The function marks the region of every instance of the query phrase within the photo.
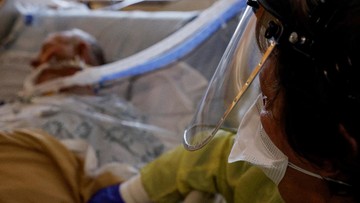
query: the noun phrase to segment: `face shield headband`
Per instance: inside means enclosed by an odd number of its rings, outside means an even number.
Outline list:
[[[191,123],[184,133],[184,145],[187,150],[196,150],[201,148],[209,142],[215,135],[219,129],[236,130],[244,114],[256,98],[259,93],[259,83],[257,77],[265,62],[273,51],[282,32],[283,28],[280,22],[274,17],[265,11],[259,8],[258,3],[254,7],[248,6],[244,12],[236,30],[217,68],[205,94]],[[256,35],[267,39],[263,49],[260,50]]]

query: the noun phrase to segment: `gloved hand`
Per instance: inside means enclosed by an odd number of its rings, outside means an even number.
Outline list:
[[[116,184],[116,185],[109,186],[102,189],[101,189],[94,194],[88,202],[89,203],[125,203],[125,202],[121,196],[120,192],[119,191],[120,184]]]

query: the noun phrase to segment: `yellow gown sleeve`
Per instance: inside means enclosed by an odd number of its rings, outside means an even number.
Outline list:
[[[142,183],[150,198],[153,202],[162,203],[180,202],[189,192],[196,190],[208,193],[215,193],[220,194],[225,198],[228,203],[259,202],[283,202],[276,186],[271,180],[266,177],[261,170],[245,162],[228,163],[228,156],[234,141],[234,135],[231,133],[220,130],[213,140],[205,147],[197,151],[187,151],[181,146],[163,155],[146,166],[141,171],[141,177]]]

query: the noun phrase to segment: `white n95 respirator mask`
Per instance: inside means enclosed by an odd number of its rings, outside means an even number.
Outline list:
[[[263,128],[261,124],[260,117],[260,113],[263,107],[262,94],[260,94],[252,105],[247,112],[246,112],[237,132],[236,138],[233,147],[229,156],[229,162],[246,161],[255,165],[262,169],[265,174],[276,184],[280,182],[284,175],[286,171],[288,164],[288,160],[287,156],[280,151],[273,143]]]
[[[349,187],[350,185],[341,181],[321,176],[312,172],[306,170],[290,162],[289,161],[287,156],[281,151],[276,146],[271,140],[262,126],[260,118],[260,113],[263,108],[263,95],[260,94],[244,116],[237,132],[236,138],[228,159],[230,163],[238,161],[246,161],[260,168],[268,178],[272,180],[277,186],[284,176],[288,166],[300,172],[316,178],[322,179],[341,186]]]

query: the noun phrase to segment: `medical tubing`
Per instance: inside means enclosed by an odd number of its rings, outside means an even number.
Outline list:
[[[158,68],[163,67],[183,57],[189,53],[211,36],[215,32],[223,25],[223,23],[228,21],[243,9],[246,5],[245,1],[238,1],[227,10],[222,13],[222,15],[213,22],[196,33],[191,37],[193,38],[188,39],[183,43],[171,50],[155,58],[144,64],[139,65],[135,66],[130,69],[123,71],[110,75],[105,76],[100,79],[100,83],[103,83],[107,81],[119,78],[128,77],[152,71]]]
[[[113,80],[137,75],[165,67],[167,65],[179,59],[189,53],[210,36],[225,23],[246,7],[246,0],[224,0],[213,6],[209,9],[205,11],[196,19],[188,24],[183,28],[149,48],[129,57],[119,61],[79,72],[72,76],[53,80],[54,81],[45,82],[34,87],[33,94],[37,95],[51,91],[57,91],[63,88],[78,85],[83,85],[94,84],[101,87],[105,82]],[[221,13],[216,19],[206,20],[213,17],[218,12],[219,8],[223,9]]]

